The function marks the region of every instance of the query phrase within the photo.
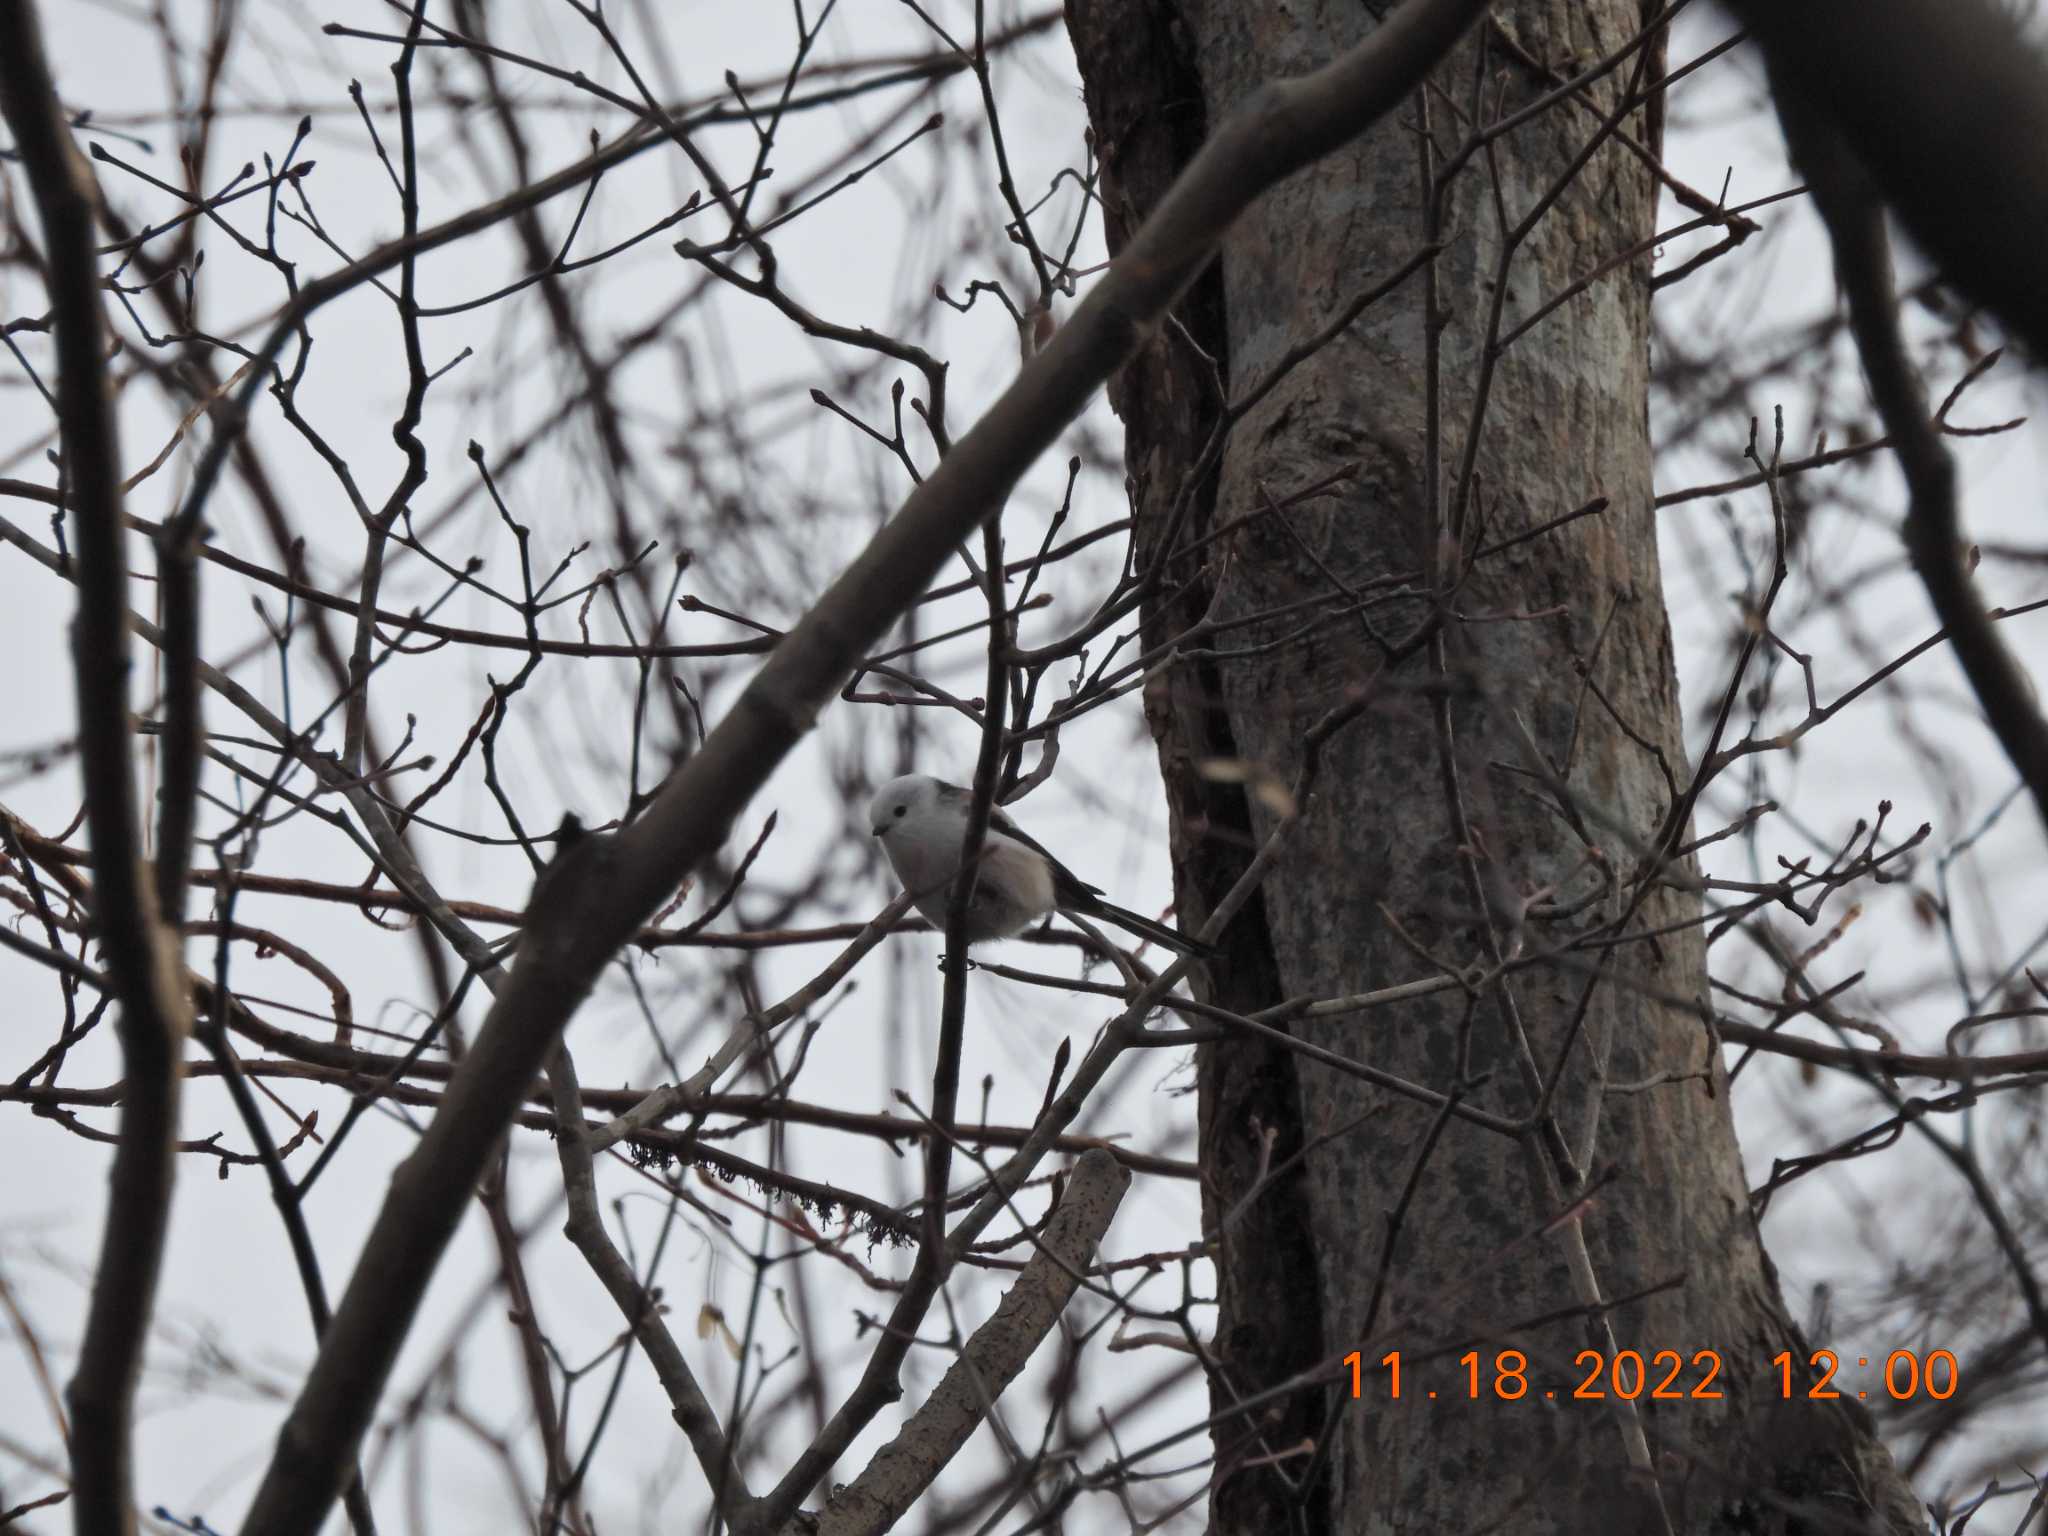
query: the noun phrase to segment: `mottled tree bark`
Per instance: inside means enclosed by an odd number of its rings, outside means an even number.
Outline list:
[[[1335,489],[1181,558],[1147,618],[1150,645],[1206,616],[1225,621],[1410,573],[1415,595],[1277,648],[1300,613],[1227,631],[1157,682],[1146,698],[1173,816],[1181,921],[1196,926],[1276,821],[1273,805],[1204,763],[1235,759],[1293,784],[1314,723],[1369,690],[1370,706],[1327,743],[1302,826],[1210,974],[1210,1001],[1243,1014],[1295,997],[1357,994],[1511,954],[1547,951],[1627,915],[1630,933],[1684,924],[1696,898],[1664,881],[1630,882],[1688,835],[1680,715],[1651,511],[1647,257],[1592,286],[1497,356],[1483,413],[1475,412],[1503,225],[1512,226],[1549,194],[1637,77],[1632,61],[1471,156],[1433,213],[1427,186],[1473,125],[1512,113],[1627,43],[1644,20],[1635,0],[1516,0],[1464,44],[1411,109],[1262,198],[1227,239],[1224,256],[1111,390],[1125,423],[1141,561],[1337,474]],[[1683,928],[1510,973],[1506,985],[1290,1025],[1304,1039],[1521,1121],[1529,1133],[1507,1137],[1242,1035],[1200,1048],[1202,1159],[1220,1302],[1210,1382],[1215,1410],[1361,1348],[1367,1392],[1317,1384],[1218,1427],[1214,1532],[1919,1530],[1916,1505],[1854,1402],[1783,1401],[1773,1354],[1803,1349],[1753,1225],[1716,1045],[1689,1002],[1707,989],[1700,932]],[[1375,24],[1357,0],[1068,0],[1115,252],[1214,122],[1261,82],[1316,66]],[[1515,255],[1502,310],[1506,327],[1652,230],[1656,189],[1646,156],[1610,139],[1577,173]],[[1615,1402],[1573,1401],[1580,1350],[1680,1353],[1688,1393],[1718,1356],[1717,1399],[1642,1400],[1633,1426]],[[1357,294],[1439,239],[1433,275],[1411,279],[1292,373],[1237,424],[1212,472],[1198,473],[1221,411]],[[1490,557],[1442,604],[1430,599],[1469,554],[1598,497],[1609,507]],[[1528,1356],[1526,1397],[1496,1397],[1494,1358],[1504,1348]],[[1560,916],[1513,922],[1521,897],[1553,885]],[[1382,646],[1425,631],[1437,613],[1437,637],[1389,668]],[[1657,124],[1639,107],[1619,127],[1654,154]],[[1396,1347],[1407,1360],[1399,1402],[1374,1364]],[[1484,1361],[1476,1402],[1456,1357],[1470,1348]],[[1433,367],[1427,296],[1433,282],[1440,324]],[[1616,872],[1603,892],[1589,842]]]

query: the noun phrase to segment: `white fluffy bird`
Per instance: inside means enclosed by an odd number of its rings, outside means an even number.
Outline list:
[[[1055,910],[1107,921],[1178,952],[1215,956],[1217,949],[1104,899],[1100,889],[1081,880],[999,809],[993,808],[967,913],[966,938],[969,943],[1012,936]],[[942,929],[972,802],[971,791],[924,775],[905,775],[882,786],[869,801],[869,820],[902,884],[914,893],[917,910]]]

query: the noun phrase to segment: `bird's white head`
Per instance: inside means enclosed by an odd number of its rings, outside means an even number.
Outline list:
[[[876,791],[869,803],[868,812],[871,829],[875,836],[886,838],[901,822],[922,828],[929,825],[946,786],[930,776],[913,774],[891,780]]]

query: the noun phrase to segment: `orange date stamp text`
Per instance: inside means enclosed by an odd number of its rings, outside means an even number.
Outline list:
[[[1722,1355],[1709,1348],[1687,1354],[1670,1348],[1653,1352],[1582,1350],[1574,1358],[1575,1378],[1554,1384],[1535,1382],[1525,1353],[1508,1347],[1485,1359],[1477,1349],[1458,1356],[1454,1372],[1435,1360],[1434,1380],[1419,1387],[1412,1371],[1405,1380],[1401,1351],[1390,1351],[1372,1365],[1356,1350],[1344,1357],[1352,1398],[1457,1397],[1511,1401],[1524,1399],[1694,1401],[1722,1400]],[[1957,1389],[1959,1372],[1955,1354],[1943,1348],[1931,1351],[1893,1350],[1879,1362],[1868,1356],[1856,1356],[1855,1369],[1878,1372],[1865,1386],[1837,1379],[1845,1362],[1832,1350],[1814,1350],[1803,1364],[1790,1350],[1773,1355],[1767,1375],[1783,1399],[1825,1400],[1882,1395],[1897,1401],[1950,1399]]]

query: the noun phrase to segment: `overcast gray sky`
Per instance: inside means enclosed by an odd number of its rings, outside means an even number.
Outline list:
[[[312,1348],[302,1301],[258,1172],[184,1158],[138,1450],[140,1498],[233,1528]],[[964,426],[1015,368],[1011,328],[987,304],[962,317],[927,298],[934,280],[957,292],[1004,260],[972,82],[946,88],[947,127],[777,240],[790,286],[819,314],[894,325],[953,364],[952,424]],[[397,233],[397,203],[345,94],[350,73],[388,105],[390,45],[319,37],[319,20],[395,29],[397,11],[362,0],[316,8],[253,0],[231,67],[233,105],[313,111],[311,190],[325,226],[353,252]],[[1945,654],[1918,663],[1944,690],[1917,720],[1955,769],[1930,783],[1882,708],[1812,738],[1789,780],[1799,824],[1774,823],[1762,847],[1798,859],[1891,799],[1899,825],[1933,821],[1939,850],[1978,826],[2012,784]],[[432,394],[422,434],[433,459],[421,515],[461,503],[450,537],[510,582],[513,548],[474,490],[465,444],[506,445],[563,398],[565,382],[535,367],[545,323],[534,294],[429,326],[430,366],[475,350]],[[861,439],[804,417],[768,470],[722,480],[711,435],[641,467],[641,494],[674,496],[680,529],[712,529],[711,489],[817,518],[806,564],[773,553],[787,622],[907,485]],[[101,1215],[106,1152],[12,1106],[0,1114],[0,1272],[67,1376]],[[1120,902],[1154,910],[1170,897],[1150,742],[1133,706],[1097,714],[1064,738],[1060,773],[1018,816]],[[1913,1148],[1795,1186],[1764,1227],[1796,1313],[1816,1284],[1864,1285],[1937,1240],[1945,1167]],[[855,1110],[890,1109],[894,1090],[926,1091],[936,1020],[935,940],[905,939],[870,960],[815,1042],[808,1086]],[[527,1403],[481,1219],[473,1215],[434,1285],[384,1404],[453,1391],[488,1425],[523,1426]],[[1743,348],[1834,305],[1817,224],[1797,200],[1760,211],[1765,233],[1716,271],[1660,300],[1664,324],[1695,355]],[[162,63],[141,5],[47,0],[43,10],[66,104],[93,112],[115,154],[174,180]],[[622,809],[618,764],[583,743],[616,735],[620,680],[561,665],[542,668],[507,741],[512,792],[546,826],[565,808],[600,822]],[[389,433],[402,380],[390,304],[365,289],[320,315],[304,403],[377,500],[400,467]],[[627,400],[652,423],[676,414],[678,394],[733,400],[790,380],[830,385],[845,359],[730,294],[687,320],[688,382],[659,356],[632,372]],[[1732,552],[1765,536],[1768,510],[1756,494],[1667,511],[1661,526],[1690,733],[1723,674],[1739,576]],[[1740,51],[1688,84],[1671,108],[1671,170],[1737,204],[1794,185],[1774,124],[1757,116],[1756,63]],[[64,743],[71,731],[70,679],[58,668],[69,590],[10,549],[0,553],[0,753]],[[1885,566],[1858,591],[1859,635],[1817,621],[1796,639],[1839,686],[1934,626],[1885,525],[1838,516],[1817,525],[1815,568],[1833,575]],[[1834,976],[1865,969],[1871,995],[1923,997],[1883,1019],[1908,1045],[1934,1049],[1955,1009],[1946,956],[1900,885],[1872,895],[1829,959]],[[993,1118],[1029,1120],[1061,1037],[1083,1046],[1101,1010],[988,977],[978,984],[963,1085],[994,1075]],[[1702,428],[1660,414],[1659,490],[1739,475],[1743,415],[1784,407],[1789,455],[1867,411],[1838,351]],[[607,1529],[672,1528],[702,1494],[651,1374],[636,1364],[593,1482]],[[536,1228],[526,1254],[562,1355],[586,1360],[612,1340],[618,1318],[559,1231],[553,1146],[530,1133],[514,1139],[513,1208]],[[788,760],[734,834],[744,845],[771,807],[781,819],[757,872],[765,887],[796,887],[819,862],[842,859],[823,753],[858,749],[883,773],[888,736],[829,720],[820,740]],[[1054,27],[998,65],[1010,154],[1027,199],[1080,159],[1084,115],[1065,33]],[[706,3],[626,8],[636,25],[658,14],[679,94],[694,98],[783,68],[791,39],[784,7]],[[344,976],[361,1022],[410,1033],[428,989],[413,944],[344,915],[308,934],[304,907],[247,897],[246,914],[276,916]],[[587,432],[526,461],[502,486],[549,567],[578,539],[596,540],[579,579],[613,560]],[[1735,1098],[1754,1172],[1873,1118],[1868,1096],[1765,1061]],[[1985,954],[2019,955],[2044,923],[2041,831],[2022,801],[1973,849],[1993,898],[1969,922]],[[1969,528],[1984,543],[2038,544],[2041,435],[2033,426],[1961,448]],[[420,747],[446,756],[475,713],[487,664],[502,678],[518,661],[454,650],[409,664],[375,707],[389,743],[417,716]],[[720,1403],[732,1377],[721,1339],[689,1327],[700,1301],[742,1308],[750,1279],[739,1249],[695,1224],[676,1236],[664,1277],[673,1320]],[[374,1115],[308,1210],[336,1291],[411,1130]],[[1125,1067],[1091,1111],[1088,1127],[1185,1158],[1193,1147],[1189,1062],[1157,1054]],[[256,430],[284,474],[313,580],[339,590],[361,555],[356,517],[309,452],[268,418]],[[503,1477],[476,1438],[434,1429],[423,1528],[439,1534],[506,1529]],[[0,1374],[0,1506],[44,1492],[62,1447],[10,1339]],[[652,1084],[664,1076],[629,988],[614,977],[574,1026],[585,1085]],[[717,957],[674,951],[637,969],[686,1069],[720,1036]],[[587,312],[620,330],[655,312],[695,279],[662,236],[577,282]],[[607,177],[581,239],[592,250],[659,216],[698,184],[679,154],[656,152]],[[812,1175],[907,1199],[917,1170],[870,1141],[792,1129],[789,1161]],[[607,81],[618,73],[566,6],[501,0],[491,11],[504,39]],[[213,238],[200,299],[216,331],[246,338],[274,311],[277,286]],[[1195,1190],[1156,1179],[1118,1215],[1107,1250],[1131,1254],[1185,1245],[1199,1228]],[[430,872],[450,895],[519,907],[529,877],[517,850],[431,843]],[[821,39],[821,60],[921,50],[929,39],[899,4],[845,0]],[[0,357],[0,474],[47,481],[44,416],[11,359]],[[523,269],[503,234],[424,261],[421,293],[435,304],[486,292]],[[430,219],[471,207],[494,187],[448,122],[428,120]],[[829,161],[848,129],[887,110],[887,96],[789,120],[777,158],[781,178]],[[0,761],[0,801],[47,831],[70,822],[78,789],[70,766],[36,777]],[[303,818],[265,843],[265,865],[358,880],[364,864]],[[207,654],[229,656],[262,639],[244,588],[208,571]],[[8,956],[17,1060],[38,1051],[54,1017],[44,977]],[[1064,444],[1021,493],[1007,524],[1013,550],[1035,546],[1064,485]],[[215,174],[282,149],[290,130],[259,110],[223,120]],[[581,154],[588,129],[617,130],[620,116],[571,101],[534,148],[541,171]],[[850,1314],[884,1304],[836,1273],[814,1298],[844,1366],[859,1358]],[[707,541],[685,589],[708,596],[755,583],[758,552]],[[126,460],[147,463],[178,424],[140,387],[123,401]],[[1982,422],[2032,410],[2031,387],[2008,362],[1958,414]],[[241,960],[254,992],[324,1010],[322,991],[279,961]],[[193,462],[190,439],[130,501],[156,518],[175,506]],[[1992,603],[2040,597],[2040,565],[1990,558],[1981,574]],[[248,507],[225,496],[212,515],[223,547],[269,559]],[[191,1087],[186,1134],[243,1137],[211,1082]],[[964,780],[976,742],[964,722],[942,731],[921,767]],[[1844,477],[1873,514],[1896,514],[1897,474],[1877,461]],[[1091,471],[1077,499],[1076,530],[1122,515],[1120,487]],[[498,826],[479,775],[438,803],[463,826]],[[111,1082],[119,1065],[103,1030],[67,1066],[68,1082]],[[1695,6],[1671,46],[1684,59],[1726,34],[1720,13]],[[660,1201],[629,1177],[608,1172],[606,1190],[651,1234]],[[824,949],[771,955],[763,971],[775,996],[811,974]],[[437,594],[440,579],[410,560],[393,567],[387,607]],[[103,171],[111,199],[135,219],[163,219],[169,202]],[[1194,1386],[1133,1421],[1136,1436],[1205,1412]],[[1118,428],[1101,402],[1069,440],[1115,454]],[[730,177],[743,176],[752,137],[739,129],[706,139]],[[41,299],[14,268],[0,269],[0,315],[18,315]],[[1033,623],[1049,636],[1094,597],[1079,581]],[[502,630],[506,615],[464,595],[438,616]],[[805,921],[869,915],[894,889],[876,876],[854,910],[813,910]],[[336,261],[296,227],[285,234],[305,276]],[[238,674],[276,705],[275,661],[254,654]],[[965,1328],[998,1291],[971,1277],[956,1286]],[[693,615],[670,638],[729,639],[731,627]],[[47,537],[42,508],[0,500],[0,513]],[[2039,654],[2043,616],[2006,635],[2023,658]],[[432,1378],[452,1340],[465,1338],[459,1384]],[[887,966],[900,965],[912,1006],[885,1010]],[[298,1105],[339,1113],[336,1096],[278,1088]],[[793,1335],[769,1315],[760,1336],[771,1359]],[[1732,842],[1711,858],[1747,878],[1749,853]],[[1138,1353],[1121,1389],[1172,1364]],[[760,1221],[739,1203],[722,1206],[752,1243]],[[496,135],[470,124],[481,156],[503,165]],[[945,0],[934,15],[971,26],[971,7]],[[1741,808],[1719,791],[1701,830]],[[599,604],[592,638],[621,638]],[[985,1434],[964,1464],[993,1467]],[[1042,1368],[1015,1401],[1042,1401]],[[886,1415],[849,1464],[895,1427]],[[704,701],[714,714],[741,670]],[[1901,1179],[1931,1199],[1897,1200]]]

